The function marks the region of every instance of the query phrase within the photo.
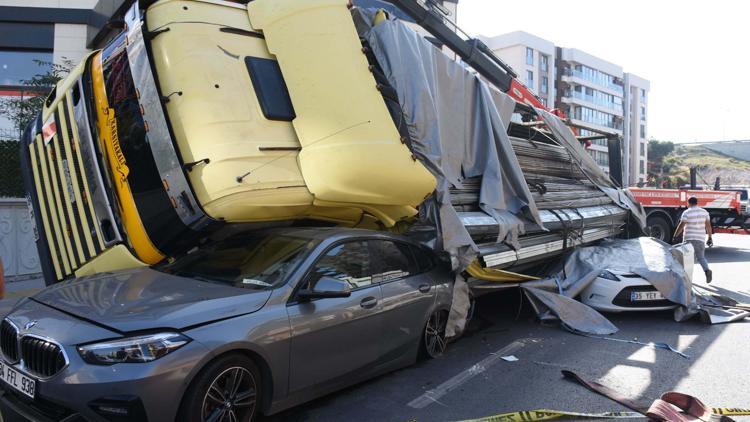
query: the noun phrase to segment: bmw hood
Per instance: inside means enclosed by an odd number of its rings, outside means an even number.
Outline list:
[[[123,332],[159,328],[169,328],[180,329],[254,312],[262,308],[270,296],[272,291],[257,291],[166,274],[146,267],[114,273],[105,273],[56,284],[45,289],[33,296],[33,300],[65,313]]]

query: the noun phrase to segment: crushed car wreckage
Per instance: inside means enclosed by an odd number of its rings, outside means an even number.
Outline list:
[[[636,238],[644,234],[645,215],[639,203],[619,185],[617,172],[604,174],[573,131],[584,129],[610,142],[611,160],[619,161],[618,137],[590,127],[575,126],[540,103],[516,78],[512,70],[475,41],[461,40],[439,19],[416,19],[420,13],[432,13],[415,2],[404,10],[443,44],[439,48],[403,21],[381,9],[360,8],[343,0],[320,0],[315,2],[255,1],[246,6],[201,4],[197,10],[222,29],[188,20],[172,26],[176,2],[158,2],[144,10],[135,5],[124,17],[128,29],[113,39],[109,48],[91,53],[50,95],[40,116],[24,133],[23,170],[37,232],[40,258],[47,283],[95,273],[151,265],[175,258],[237,229],[289,225],[340,226],[401,232],[443,254],[457,274],[449,334],[461,333],[469,306],[469,295],[505,283],[518,283],[546,276],[555,260],[575,247],[611,238]],[[186,36],[201,44],[187,52],[182,46]],[[113,95],[115,86],[127,95]],[[209,86],[203,75],[214,75]]]

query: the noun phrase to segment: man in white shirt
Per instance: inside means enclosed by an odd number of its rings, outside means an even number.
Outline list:
[[[684,229],[683,241],[688,242],[693,246],[695,258],[700,264],[706,275],[706,280],[708,284],[712,281],[712,273],[704,254],[706,245],[713,246],[712,235],[712,230],[709,213],[704,209],[698,206],[698,201],[696,197],[692,197],[688,199],[689,208],[683,212],[679,223],[675,231],[674,238],[677,239]],[[709,240],[706,243],[706,234]]]

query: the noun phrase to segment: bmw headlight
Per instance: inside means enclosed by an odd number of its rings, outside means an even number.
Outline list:
[[[109,365],[119,363],[140,363],[153,361],[187,344],[191,339],[182,334],[173,332],[165,332],[102,342],[79,346],[78,350],[83,359],[90,364]]]

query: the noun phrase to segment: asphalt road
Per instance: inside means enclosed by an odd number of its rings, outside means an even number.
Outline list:
[[[706,325],[697,320],[679,323],[673,321],[671,312],[607,315],[620,330],[616,338],[669,343],[692,358],[686,359],[674,353],[642,346],[583,337],[569,333],[556,326],[541,326],[534,319],[526,302],[519,311],[520,294],[515,290],[480,299],[469,333],[451,345],[445,356],[439,359],[420,363],[264,419],[268,421],[330,421],[334,420],[367,421],[439,421],[467,419],[520,410],[553,409],[583,412],[595,412],[627,410],[621,406],[561,377],[561,369],[572,370],[587,378],[599,381],[647,404],[665,392],[673,390],[695,395],[711,407],[750,407],[750,321],[721,325]],[[714,280],[708,288],[750,303],[750,236],[716,235],[716,246],[706,252],[714,273]],[[696,264],[695,284],[705,286],[705,276]],[[497,357],[511,353],[520,360],[507,363]]]

